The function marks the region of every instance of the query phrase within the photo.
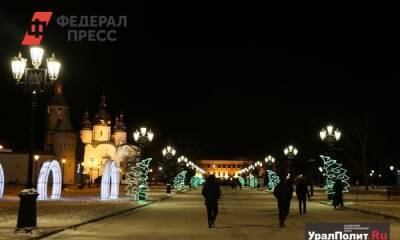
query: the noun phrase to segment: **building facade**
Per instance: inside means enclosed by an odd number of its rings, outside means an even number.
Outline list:
[[[207,175],[213,174],[218,178],[237,178],[240,170],[252,164],[254,162],[247,160],[242,160],[238,159],[240,160],[201,160],[200,163],[200,167],[205,170]]]
[[[121,174],[121,179],[125,181],[125,176],[128,169],[128,163],[139,156],[140,152],[138,147],[127,143],[127,132],[124,120],[124,115],[120,113],[116,115],[114,125],[110,116],[107,112],[106,98],[102,94],[99,106],[99,110],[91,122],[88,110],[83,114],[81,130],[80,131],[80,138],[84,145],[84,153],[83,164],[84,174],[89,181],[93,183],[99,176],[102,176],[104,166],[107,160],[111,159],[116,161],[119,167]]]
[[[4,171],[4,183],[12,185],[19,185],[26,184],[27,177],[28,173],[28,163],[29,155],[27,151],[12,151],[10,148],[5,150],[0,150],[0,163]],[[34,161],[33,170],[33,183],[37,183],[37,179],[39,175],[41,167],[45,161],[57,159],[53,152],[41,151],[36,151],[35,154],[39,156],[39,159]]]
[[[56,160],[60,161],[60,165],[64,168],[63,180],[65,184],[73,184],[76,180],[76,163],[77,165],[76,157],[77,133],[73,127],[70,118],[70,110],[66,100],[63,94],[63,87],[61,81],[57,80],[54,84],[54,94],[47,108],[47,115],[44,148],[45,151],[52,152],[54,153]],[[65,164],[62,164],[62,159],[66,159]]]

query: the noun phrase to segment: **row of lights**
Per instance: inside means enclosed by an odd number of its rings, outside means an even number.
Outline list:
[[[143,146],[147,143],[152,141],[154,137],[154,133],[150,130],[149,131],[146,127],[142,127],[138,130],[137,130],[133,133],[133,137],[136,142],[141,146]],[[206,172],[205,171],[192,162],[187,159],[186,157],[182,156],[178,158],[178,163],[186,163],[186,166],[204,174]],[[177,152],[175,148],[169,145],[162,149],[162,154],[165,158],[169,159],[173,158],[176,154],[176,152]],[[161,166],[157,169],[162,172],[162,167]]]
[[[340,140],[341,136],[341,132],[336,127],[335,131],[333,125],[329,125],[325,128],[327,129],[323,128],[320,132],[320,137],[322,141],[327,143],[330,146],[334,145],[336,142]],[[298,155],[299,151],[298,150],[295,146],[291,145],[290,145],[286,147],[285,147],[283,151],[284,155],[290,160],[294,158]],[[239,171],[239,174],[247,173],[248,172],[256,167],[262,167],[262,163],[258,161],[255,164],[243,169]],[[268,164],[275,164],[275,158],[270,155],[269,155],[265,158],[265,162]],[[320,166],[320,171],[322,171],[322,169]]]

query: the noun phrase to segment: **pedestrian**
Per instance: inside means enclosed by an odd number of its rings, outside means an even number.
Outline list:
[[[298,200],[300,214],[306,214],[306,198],[307,196],[309,200],[310,198],[310,194],[308,190],[307,185],[304,179],[302,178],[300,178],[296,186],[296,193]]]
[[[281,177],[282,180],[278,184],[275,188],[274,191],[274,195],[277,199],[278,206],[279,212],[279,226],[281,227],[285,227],[285,220],[289,212],[290,203],[291,195],[290,184],[292,184],[285,180],[285,177]]]
[[[219,185],[216,180],[215,175],[209,175],[206,182],[203,187],[202,191],[202,195],[203,195],[205,199],[205,203],[207,211],[208,224],[209,228],[211,228],[215,226],[215,221],[218,214],[218,199],[220,198],[221,194],[220,188]]]
[[[337,179],[334,184],[333,188],[334,194],[333,203],[335,210],[336,208],[336,207],[340,205],[340,207],[344,207],[343,198],[343,184],[341,180],[339,179]]]

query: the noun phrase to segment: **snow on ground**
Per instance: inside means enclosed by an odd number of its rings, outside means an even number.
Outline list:
[[[300,215],[297,208],[297,200],[292,201],[291,209],[286,224],[286,228],[278,228],[278,214],[276,201],[272,194],[261,191],[244,189],[240,190],[223,188],[220,203],[220,213],[216,221],[216,228],[209,229],[207,225],[205,205],[200,191],[194,191],[183,194],[178,194],[167,200],[146,207],[138,211],[130,212],[79,227],[74,230],[68,230],[52,236],[48,239],[70,240],[74,239],[78,240],[127,239],[144,240],[148,239],[161,240],[203,240],[207,239],[226,240],[259,240],[263,239],[297,240],[304,239],[304,229],[305,223],[333,222],[351,223],[386,222],[391,224],[391,239],[400,239],[400,224],[396,221],[389,220],[384,218],[347,209],[335,210],[330,206],[323,205],[317,202],[308,203],[308,211],[306,215]]]
[[[349,208],[372,213],[376,214],[380,214],[390,216],[397,218],[400,218],[400,196],[394,196],[388,201],[385,188],[379,188],[371,189],[368,193],[361,186],[359,189],[354,189],[354,187],[350,193],[344,193],[344,202],[345,206]],[[323,189],[317,188],[314,194],[313,201],[319,201],[326,202],[327,198],[325,193]]]
[[[99,189],[92,188],[83,190],[73,189],[64,191],[60,200],[53,200],[37,201],[37,219],[39,228],[31,234],[14,233],[18,213],[19,199],[16,195],[16,189],[7,192],[4,198],[0,200],[0,239],[24,239],[35,236],[39,234],[68,226],[82,223],[94,219],[133,208],[139,205],[136,202],[130,201],[125,195],[123,188],[120,189],[120,197],[118,200],[104,201],[100,200],[100,196]],[[149,202],[158,200],[168,196],[165,192],[165,187],[155,187],[151,189]]]

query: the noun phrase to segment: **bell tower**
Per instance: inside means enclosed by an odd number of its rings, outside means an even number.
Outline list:
[[[60,80],[56,80],[54,84],[54,95],[49,104],[47,110],[47,114],[46,129],[44,149],[48,151],[54,150],[53,146],[54,144],[53,136],[55,131],[57,130],[58,125],[62,122],[67,119],[69,120],[69,107],[67,104],[66,100],[63,95],[63,88],[62,84]]]

